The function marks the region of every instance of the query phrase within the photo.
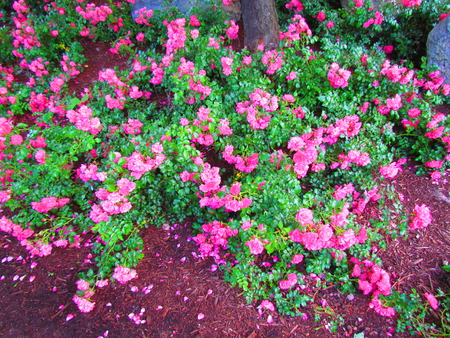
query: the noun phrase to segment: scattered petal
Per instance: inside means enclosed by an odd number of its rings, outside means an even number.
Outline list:
[[[68,314],[66,318],[66,321],[68,321],[74,318],[74,315],[72,314]]]

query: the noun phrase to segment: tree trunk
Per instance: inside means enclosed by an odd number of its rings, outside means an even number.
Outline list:
[[[244,45],[252,52],[256,51],[260,42],[263,42],[265,49],[271,50],[279,47],[279,29],[278,18],[275,6],[275,0],[241,0],[242,12],[242,16],[244,24]]]

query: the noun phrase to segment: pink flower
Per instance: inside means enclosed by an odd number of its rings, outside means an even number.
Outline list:
[[[20,135],[12,135],[10,141],[11,144],[14,145],[20,145],[23,141],[23,137]]]
[[[304,258],[304,256],[300,254],[297,254],[296,256],[295,254],[291,261],[292,264],[298,264],[302,262]]]
[[[424,204],[420,205],[416,205],[413,211],[413,218],[410,224],[409,225],[412,230],[418,229],[425,228],[432,222],[432,218],[431,213],[428,207]]]
[[[302,225],[305,226],[309,224],[313,224],[313,214],[311,210],[306,208],[301,208],[297,213],[295,217],[297,221],[298,222]]]
[[[396,162],[393,162],[389,164],[390,165],[380,167],[379,172],[383,177],[388,178],[394,178],[398,173],[401,169]]]
[[[201,24],[197,17],[195,16],[197,15],[191,15],[190,18],[189,25],[197,27],[201,25]]]
[[[141,32],[136,35],[136,40],[139,41],[143,41],[145,37],[145,35]]]
[[[88,300],[84,298],[78,297],[80,296],[75,295],[72,299],[77,306],[81,312],[86,313],[90,312],[94,309],[95,305],[95,302],[91,302]]]
[[[431,139],[436,139],[442,136],[443,133],[445,129],[445,126],[442,126],[426,133],[425,132],[425,136]]]
[[[238,37],[239,26],[235,24],[236,23],[232,20],[228,21],[225,22],[230,24],[230,26],[226,31],[226,33],[229,39],[237,39]]]
[[[285,290],[290,288],[294,286],[298,282],[298,278],[296,274],[294,273],[292,273],[288,275],[288,278],[289,279],[280,281],[279,284],[280,289]]]
[[[391,317],[396,315],[396,312],[394,308],[390,307],[384,306],[381,302],[377,297],[374,297],[369,304],[369,307],[374,309],[374,311],[378,313],[380,315],[386,317]]]
[[[434,295],[433,295],[429,293],[424,293],[424,296],[427,300],[432,309],[437,310],[438,310],[438,302]]]
[[[328,21],[326,25],[326,27],[330,29],[334,27],[334,22],[332,21]]]
[[[138,276],[135,270],[132,270],[126,267],[121,266],[117,266],[115,269],[112,277],[118,281],[122,284],[124,284],[129,281],[138,277]]]
[[[251,240],[246,242],[245,245],[247,245],[249,248],[251,253],[255,255],[261,254],[262,253],[264,249],[264,245],[263,244],[258,238],[255,238]]]
[[[431,168],[441,168],[444,162],[445,161],[430,161],[423,164],[426,165],[424,166]]]
[[[326,16],[324,12],[320,11],[319,11],[317,15],[317,20],[321,22],[325,20],[326,18]]]
[[[198,29],[192,29],[190,32],[191,37],[194,39],[198,38],[199,34],[200,33]]]
[[[386,45],[388,46],[385,46],[382,48],[385,53],[388,54],[392,53],[394,49],[395,48],[391,45]]]
[[[273,303],[267,300],[263,300],[259,306],[257,307],[259,315],[261,316],[263,314],[263,310],[266,309],[268,309],[270,311],[275,311],[275,307],[274,307]]]
[[[287,77],[286,78],[286,79],[291,81],[292,80],[296,79],[297,77],[297,73],[295,71],[291,71]]]
[[[332,87],[337,88],[343,88],[348,86],[348,80],[351,76],[351,72],[342,68],[339,68],[339,64],[335,63],[331,63],[330,69],[328,73],[328,79]]]

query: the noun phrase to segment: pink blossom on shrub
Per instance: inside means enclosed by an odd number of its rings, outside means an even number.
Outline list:
[[[48,156],[44,150],[40,149],[35,154],[35,158],[39,165],[42,165],[46,163],[46,159]]]
[[[246,242],[245,245],[249,247],[250,251],[253,255],[257,255],[262,253],[264,250],[264,246],[262,242],[257,238],[253,238],[253,239]]]
[[[283,280],[279,282],[279,286],[281,290],[285,290],[289,289],[295,285],[297,284],[298,280],[297,274],[293,273],[290,273],[288,276],[287,280]]]
[[[95,204],[92,207],[90,212],[89,215],[90,218],[94,223],[107,222],[109,221],[109,217],[108,213],[103,210],[102,208]]]
[[[231,66],[233,62],[233,58],[229,57],[222,57],[221,60],[223,74],[228,76],[232,74],[232,71]]]
[[[226,29],[226,35],[227,35],[229,39],[236,39],[238,38],[239,26],[232,20],[229,21],[225,21],[225,23],[229,23],[230,25],[231,26]]]
[[[437,128],[426,133],[425,132],[425,136],[431,139],[437,139],[442,136],[443,132],[444,134],[445,126],[441,126]]]
[[[297,72],[293,71],[291,71],[286,78],[287,80],[291,81],[297,78]]]
[[[439,306],[438,302],[434,295],[431,294],[426,292],[425,294],[424,292],[424,296],[427,300],[431,308],[435,310],[438,310]]]
[[[426,228],[432,221],[432,218],[431,213],[428,207],[424,204],[420,205],[416,205],[413,211],[413,218],[409,226],[411,230]]]
[[[301,208],[297,213],[295,217],[296,221],[300,223],[301,225],[305,226],[309,224],[313,224],[313,214],[311,210],[306,208]]]
[[[320,22],[324,21],[326,18],[326,16],[324,12],[320,11],[319,11],[317,15],[317,20]]]
[[[294,264],[298,264],[302,262],[304,258],[304,256],[300,254],[297,254],[296,256],[295,254],[291,260],[291,263]]]
[[[138,277],[136,271],[126,267],[120,266],[116,266],[113,273],[112,277],[120,283],[123,284],[127,283],[129,281]]]
[[[381,302],[377,297],[374,297],[369,304],[370,309],[371,308],[380,315],[386,317],[391,317],[396,315],[396,312],[394,308],[390,307],[384,306]]]
[[[335,63],[331,63],[330,69],[328,73],[328,80],[330,81],[330,85],[335,88],[343,88],[348,86],[348,80],[351,76],[351,72],[342,68],[339,68],[339,64]]]
[[[349,183],[342,186],[337,186],[336,189],[332,195],[333,195],[334,199],[335,199],[338,201],[343,199],[346,198],[347,195],[351,194],[355,191],[354,187],[352,183]]]
[[[52,209],[61,207],[70,202],[70,198],[65,198],[59,199],[55,197],[46,197],[41,199],[41,201],[37,202],[31,202],[31,208],[41,213],[46,213],[50,211]]]
[[[328,21],[326,25],[326,27],[330,29],[334,27],[334,22],[332,21]]]
[[[190,18],[189,25],[196,27],[199,27],[201,24],[197,17],[195,16],[197,15],[191,15]]]
[[[445,161],[430,161],[423,164],[426,165],[424,166],[431,168],[441,168],[444,162]]]
[[[379,172],[383,177],[388,178],[393,178],[398,174],[401,169],[396,162],[393,162],[386,166],[382,166],[379,168]]]
[[[275,50],[269,50],[264,53],[261,60],[263,64],[267,66],[267,69],[266,73],[269,74],[274,74],[277,70],[281,69],[283,62],[283,52],[279,52]]]
[[[22,144],[23,140],[23,137],[20,135],[12,135],[10,139],[10,143],[13,145],[18,145]]]
[[[303,6],[300,0],[290,0],[285,6],[286,8],[291,9],[295,11],[301,11],[303,10]]]
[[[422,0],[401,0],[401,4],[402,3],[404,7],[420,7],[422,2]]]
[[[74,295],[74,296],[72,299],[73,301],[77,306],[80,311],[84,313],[88,313],[92,311],[93,310],[95,306],[95,302],[92,302],[84,298],[82,298],[76,295]]]

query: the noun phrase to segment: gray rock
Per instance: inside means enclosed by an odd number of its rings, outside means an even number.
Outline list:
[[[428,36],[427,45],[427,55],[428,65],[434,67],[438,67],[441,72],[441,76],[444,76],[446,84],[450,84],[450,16],[448,16],[435,26]]]
[[[192,8],[200,6],[203,10],[213,10],[213,2],[210,0],[173,0],[169,1],[159,0],[136,0],[135,4],[133,5],[132,14],[133,19],[136,19],[136,13],[145,6],[147,10],[166,10],[172,7],[177,7],[180,12],[186,15],[190,15]],[[240,0],[238,1],[234,1],[231,6],[225,6],[221,5],[224,11],[230,15],[232,20],[236,22],[240,19],[241,15],[241,9]]]

